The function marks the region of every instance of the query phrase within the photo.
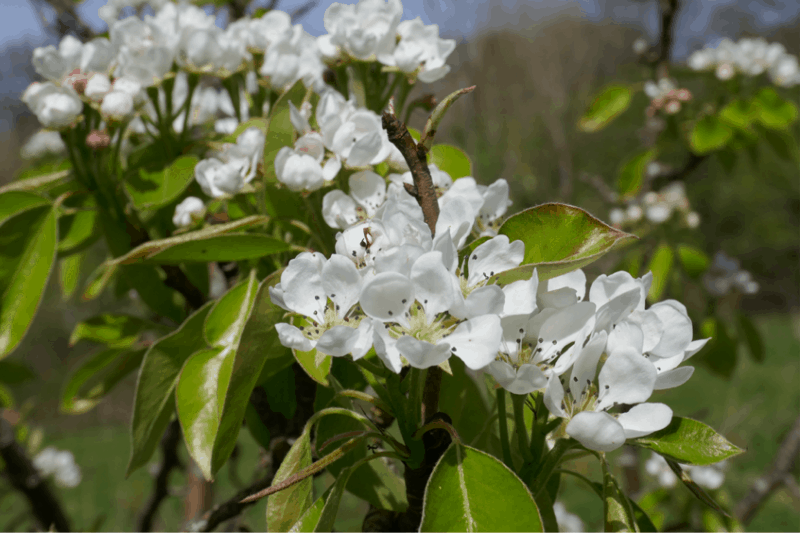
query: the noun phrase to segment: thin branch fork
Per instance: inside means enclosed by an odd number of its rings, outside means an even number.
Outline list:
[[[236,517],[248,507],[254,504],[256,501],[246,502],[242,502],[247,496],[260,491],[270,486],[273,480],[274,474],[274,469],[270,468],[269,472],[262,478],[241,490],[234,496],[228,500],[216,506],[210,511],[204,515],[202,519],[196,521],[188,526],[189,531],[209,532],[214,530],[218,526],[226,521]]]
[[[156,514],[162,502],[169,494],[169,476],[172,470],[182,466],[178,453],[178,446],[181,437],[179,424],[177,420],[173,420],[167,428],[162,438],[161,445],[163,457],[154,484],[154,490],[148,503],[139,520],[138,527],[138,531],[151,531]]]
[[[16,439],[14,428],[2,415],[0,410],[0,454],[5,464],[5,470],[13,487],[25,496],[35,517],[44,530],[70,531],[70,524],[61,504],[34,466],[24,449]]]
[[[754,517],[760,508],[766,501],[770,495],[782,485],[789,481],[790,490],[794,488],[794,480],[791,473],[800,452],[800,416],[795,421],[790,431],[783,441],[767,474],[763,475],[756,480],[748,493],[736,506],[734,513],[743,524],[747,525]]]

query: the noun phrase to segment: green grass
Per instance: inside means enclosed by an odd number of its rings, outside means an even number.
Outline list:
[[[800,316],[774,315],[756,318],[756,322],[764,337],[767,349],[767,359],[761,364],[755,363],[742,351],[736,371],[729,382],[699,367],[691,380],[680,388],[655,394],[653,400],[669,404],[677,415],[697,418],[711,425],[733,442],[748,451],[730,462],[725,486],[735,503],[747,492],[755,479],[768,468],[784,434],[800,411],[800,339]],[[98,529],[105,531],[130,531],[135,529],[136,519],[150,494],[153,481],[146,468],[134,472],[128,480],[124,478],[129,449],[127,428],[123,426],[95,427],[78,433],[62,429],[46,435],[45,444],[72,451],[83,472],[83,482],[76,489],[57,489],[75,529],[88,530],[103,516]],[[800,529],[800,516],[796,503],[782,488],[774,494],[747,529],[755,531],[795,531]],[[560,497],[570,511],[579,514],[591,531],[602,528],[602,502],[582,484],[570,478],[564,478]],[[159,530],[180,530],[183,522],[183,494],[185,475],[176,471],[170,480],[174,493],[163,502],[155,527]],[[249,483],[258,463],[258,447],[246,430],[240,433],[240,456],[235,467],[236,476],[244,485]],[[0,496],[0,530],[23,529],[32,526],[32,522],[12,524],[13,520],[26,508],[18,495]],[[359,530],[365,510],[363,503],[346,494],[336,525],[338,531]],[[233,482],[230,463],[221,470],[214,484],[215,503],[233,496],[240,486]],[[253,530],[263,530],[265,526],[265,503],[259,502],[243,513],[242,522]],[[599,470],[595,460],[575,461],[571,466],[594,480],[599,480]],[[333,480],[327,474],[314,481],[319,495]],[[643,482],[653,482],[643,473]],[[182,458],[186,459],[185,449],[181,446]]]

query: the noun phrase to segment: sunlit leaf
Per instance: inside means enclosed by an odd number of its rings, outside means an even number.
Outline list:
[[[630,87],[619,85],[611,85],[604,88],[596,97],[587,111],[580,120],[578,125],[581,130],[587,132],[594,132],[600,130],[606,126],[629,107],[632,97],[632,93]]]
[[[707,425],[689,418],[673,417],[672,422],[665,428],[649,435],[628,440],[628,444],[650,449],[666,457],[684,464],[697,465],[709,465],[740,454],[743,450],[734,445]]]

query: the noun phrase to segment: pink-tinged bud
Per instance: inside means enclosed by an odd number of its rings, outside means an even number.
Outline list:
[[[110,146],[111,138],[107,132],[103,130],[94,130],[90,132],[86,139],[86,143],[89,148],[93,150],[100,150]]]
[[[665,101],[663,97],[659,97],[652,100],[651,105],[656,109],[660,109],[664,106]]]
[[[683,88],[685,89],[682,89],[678,90],[677,95],[678,100],[683,101],[687,101],[691,100],[692,96],[691,92],[687,89]]]
[[[656,108],[655,108],[651,105],[652,106],[648,106],[646,110],[646,116],[650,118],[654,117],[656,113]]]
[[[675,114],[679,112],[681,108],[681,103],[677,100],[669,100],[665,106],[665,112],[670,115]]]

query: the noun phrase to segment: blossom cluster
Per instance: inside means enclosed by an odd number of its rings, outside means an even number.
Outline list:
[[[708,270],[703,277],[703,285],[709,293],[715,296],[723,296],[732,291],[736,291],[742,294],[749,295],[757,293],[759,289],[759,283],[753,280],[752,275],[749,271],[742,269],[738,260],[730,257],[720,250],[715,255],[712,263]]]
[[[652,117],[659,111],[663,109],[664,113],[671,115],[678,113],[682,107],[682,103],[691,100],[692,96],[690,90],[683,88],[678,88],[677,83],[672,79],[664,77],[655,82],[650,80],[645,82],[644,89],[645,94],[652,100],[646,111],[647,117]]]
[[[800,67],[797,56],[788,53],[783,45],[779,43],[768,43],[762,38],[743,38],[736,42],[724,38],[714,47],[707,47],[692,53],[688,59],[688,66],[694,71],[714,71],[717,78],[721,80],[727,80],[733,78],[737,73],[747,76],[757,76],[766,73],[771,82],[778,86],[789,87],[800,84]]]
[[[52,476],[58,485],[64,487],[73,488],[80,484],[82,477],[80,468],[75,461],[73,454],[69,451],[63,450],[58,450],[50,445],[44,449],[33,458],[33,464],[43,477],[47,477]]]
[[[259,128],[251,127],[242,132],[237,138],[236,143],[224,143],[214,156],[200,161],[195,168],[195,179],[205,194],[213,198],[219,198],[233,195],[240,191],[255,178],[258,168],[263,156],[265,135]],[[181,207],[176,208],[176,218],[178,218],[178,211]],[[198,211],[195,207],[191,211]]]
[[[706,466],[681,465],[688,473],[692,480],[702,487],[711,490],[715,490],[721,487],[725,479],[725,471],[727,467],[727,461],[721,461],[721,462]],[[675,487],[678,481],[678,478],[661,455],[653,452],[650,457],[645,463],[645,469],[649,475],[655,477],[659,485],[664,488],[670,489]]]
[[[692,229],[697,228],[700,223],[700,217],[698,213],[692,210],[686,195],[684,184],[680,182],[672,182],[657,192],[651,191],[645,194],[641,199],[630,201],[625,209],[618,207],[613,208],[609,214],[609,219],[613,226],[622,227],[633,225],[645,219],[653,224],[661,224],[669,220],[676,212],[680,214],[683,224]],[[648,176],[658,175],[662,169],[659,162],[653,162],[648,165],[647,172]]]

